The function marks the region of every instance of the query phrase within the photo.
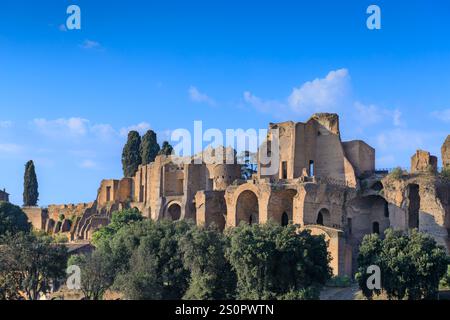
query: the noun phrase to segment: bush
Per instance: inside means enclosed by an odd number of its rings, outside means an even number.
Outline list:
[[[381,288],[386,294],[389,299],[397,299],[401,300],[407,298],[411,300],[426,299],[436,299],[440,280],[446,272],[448,263],[445,249],[437,245],[434,239],[427,235],[414,230],[408,235],[401,232],[388,229],[385,233],[385,239],[381,239],[375,234],[364,237],[358,257],[358,268],[357,279],[360,287],[366,298],[371,299],[374,295],[380,295],[382,290],[371,290],[367,288],[367,282],[369,275],[367,272],[368,267],[374,265],[379,266],[381,273]]]
[[[390,174],[390,178],[391,177],[396,180],[398,180],[402,178],[404,174],[404,171],[399,167],[395,167],[397,168],[394,168]]]
[[[9,233],[11,234],[15,234],[19,232],[28,232],[31,230],[31,226],[25,213],[21,209],[21,208],[10,203],[6,202],[0,202],[0,237],[1,237]]]
[[[100,246],[106,242],[109,242],[120,229],[125,226],[132,223],[137,221],[141,221],[143,218],[141,214],[137,208],[130,209],[126,209],[121,211],[117,211],[113,212],[110,224],[101,228],[94,232],[92,238],[92,242],[96,247]]]
[[[447,272],[443,277],[440,282],[440,285],[445,288],[450,289],[450,264],[447,269]]]
[[[327,286],[334,287],[350,287],[352,282],[350,277],[346,276],[334,276],[327,282]]]
[[[53,241],[56,243],[66,243],[68,242],[68,238],[66,234],[60,233],[53,235]]]
[[[324,285],[331,275],[329,264],[330,258],[327,250],[327,246],[323,236],[312,236],[310,231],[305,230],[298,233],[297,226],[291,225],[285,227],[271,223],[261,225],[249,225],[243,224],[229,231],[230,246],[227,250],[227,257],[237,275],[237,299],[263,299],[310,298],[318,299],[319,297],[317,289]]]

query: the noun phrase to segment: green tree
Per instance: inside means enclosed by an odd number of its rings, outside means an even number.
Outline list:
[[[19,207],[7,202],[0,202],[0,237],[1,237],[8,233],[14,234],[20,232],[28,232],[31,230],[31,226],[26,215]],[[1,244],[1,238],[0,241]]]
[[[30,233],[22,233],[6,236],[4,243],[0,248],[0,283],[8,283],[7,287],[2,289],[4,296],[13,298],[18,296],[21,291],[27,300],[35,300],[39,298],[41,293],[48,293],[52,281],[58,280],[65,277],[65,271],[67,263],[67,250],[64,246],[52,245],[50,237],[40,237]]]
[[[105,292],[112,286],[115,275],[110,255],[102,249],[98,249],[90,254],[84,255],[86,254],[71,256],[68,262],[68,266],[75,265],[81,269],[81,289],[86,299],[91,300],[98,300],[102,299]]]
[[[102,243],[109,242],[117,232],[120,229],[126,225],[136,221],[141,221],[143,218],[140,212],[136,207],[131,209],[125,209],[120,211],[116,211],[112,213],[111,221],[108,225],[101,228],[94,232],[92,239],[93,244],[96,246],[101,246]]]
[[[145,231],[137,240],[135,237],[132,246],[135,246],[128,264],[123,272],[116,277],[114,287],[123,293],[127,298],[140,300],[151,299],[181,299],[186,291],[188,286],[189,278],[189,271],[184,267],[178,243],[181,236],[186,233],[188,229],[192,227],[189,223],[182,221],[173,222],[167,220],[155,222],[147,220],[136,224],[144,227]],[[113,255],[120,256],[123,260],[123,256],[114,252],[117,247],[113,250]],[[133,225],[131,227],[138,231],[137,226]],[[128,241],[122,248],[131,244]],[[124,227],[121,231],[128,228]]]
[[[291,298],[306,299],[318,299],[319,288],[324,285],[331,276],[331,270],[329,266],[330,257],[327,251],[327,246],[323,236],[312,236],[309,231],[298,232],[297,227],[293,225],[282,227],[273,223],[269,223],[262,225],[248,225],[242,224],[230,231],[230,246],[227,252],[228,259],[237,275],[237,295],[239,299],[287,299]]]
[[[227,238],[220,232],[214,228],[207,228],[193,227],[184,235],[180,238],[180,249],[182,253],[183,261],[184,266],[190,271],[191,276],[188,289],[183,299],[208,300],[232,299],[235,297],[236,283],[236,276],[225,257],[225,250],[227,246]]]
[[[448,263],[445,249],[437,245],[434,239],[427,235],[416,230],[412,230],[410,234],[406,234],[402,232],[389,229],[385,231],[385,238],[381,241],[377,235],[366,236],[361,244],[358,259],[359,264],[357,277],[363,293],[369,300],[375,295],[380,295],[380,291],[371,292],[366,286],[367,272],[367,268],[371,265],[377,265],[381,271],[381,288],[386,294],[389,299],[403,299],[405,298],[413,300],[422,299],[435,299],[437,296],[440,279],[445,275]]]
[[[142,138],[142,140],[140,148],[142,163],[144,165],[148,164],[154,161],[160,150],[160,147],[157,141],[157,136],[155,132],[151,130],[148,130]]]
[[[26,163],[25,167],[24,180],[23,202],[25,206],[36,206],[38,201],[39,196],[38,189],[38,183],[35,171],[35,167],[33,161],[31,160]]]
[[[141,138],[137,131],[129,131],[128,136],[127,142],[123,148],[122,157],[122,161],[123,173],[125,177],[132,177],[136,172],[138,168],[142,161],[140,152]]]
[[[170,145],[168,141],[164,141],[162,145],[161,150],[159,152],[160,155],[164,155],[167,156],[171,155],[173,151],[173,147]]]

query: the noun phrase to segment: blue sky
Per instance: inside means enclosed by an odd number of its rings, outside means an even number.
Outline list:
[[[24,163],[30,159],[35,160],[40,187],[40,204],[85,202],[94,200],[101,178],[121,178],[120,156],[126,133],[130,128],[155,129],[162,141],[176,128],[192,129],[194,120],[202,120],[204,128],[266,128],[268,123],[287,120],[304,121],[315,111],[331,111],[340,113],[342,139],[363,139],[377,149],[377,167],[408,166],[410,157],[418,147],[440,156],[440,145],[450,131],[450,4],[447,0],[425,1],[384,1],[380,0],[328,1],[221,1],[91,1],[37,1],[3,0],[0,5],[0,188],[6,187],[14,203],[21,204]],[[66,9],[71,3],[81,7],[81,30],[66,30],[63,26],[67,18]],[[381,7],[382,30],[368,30],[366,9],[372,3]]]

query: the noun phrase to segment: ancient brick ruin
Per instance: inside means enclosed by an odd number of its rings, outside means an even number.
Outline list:
[[[373,233],[382,233],[389,227],[406,231],[413,228],[429,233],[449,250],[450,208],[450,183],[437,175],[437,158],[424,151],[418,151],[411,158],[411,172],[401,177],[395,177],[375,170],[375,150],[362,140],[341,142],[338,114],[314,114],[307,122],[286,122],[269,125],[269,129],[278,129],[280,137],[279,150],[279,171],[273,175],[263,175],[261,163],[257,173],[247,180],[241,179],[241,165],[222,162],[211,164],[175,164],[170,157],[158,156],[153,163],[139,167],[134,177],[102,181],[96,199],[93,203],[67,206],[51,206],[47,209],[29,208],[24,209],[35,227],[51,232],[66,232],[70,240],[89,239],[95,230],[108,223],[114,210],[130,207],[137,207],[145,217],[153,219],[192,219],[199,225],[209,225],[213,223],[221,229],[236,226],[241,223],[264,223],[271,220],[284,225],[290,222],[311,230],[312,234],[323,234],[328,241],[335,275],[351,275],[355,270],[358,246],[365,235]],[[450,135],[441,150],[444,166],[450,166]],[[234,153],[233,150],[220,148],[217,152]],[[272,140],[269,134],[267,144]]]

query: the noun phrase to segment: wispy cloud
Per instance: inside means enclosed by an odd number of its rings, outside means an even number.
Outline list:
[[[282,110],[286,109],[286,105],[278,101],[274,100],[265,100],[252,94],[251,92],[247,91],[245,91],[243,97],[244,95],[244,101],[253,107],[257,110],[261,112],[268,113],[278,113]]]
[[[450,123],[450,108],[448,109],[446,109],[432,112],[431,115],[435,118],[441,121],[446,123]]]
[[[199,103],[203,103],[207,104],[211,106],[216,106],[217,104],[215,100],[210,97],[206,94],[199,91],[196,87],[192,86],[191,86],[188,91],[191,101]]]
[[[84,159],[79,165],[81,168],[86,169],[93,169],[97,167],[97,163],[92,160],[88,159]]]
[[[141,123],[134,125],[133,125],[126,127],[120,129],[120,135],[123,136],[127,136],[129,132],[134,130],[135,131],[139,132],[140,134],[144,134],[145,132],[151,128],[150,124],[146,122],[141,122]]]
[[[79,46],[84,49],[102,49],[102,47],[100,43],[96,41],[87,39]]]
[[[33,120],[33,123],[39,132],[46,135],[54,137],[59,137],[70,136],[77,137],[86,135],[89,129],[88,126],[90,122],[86,119],[75,117],[70,118],[61,118],[54,120],[48,120],[44,118],[38,118]]]
[[[355,113],[356,119],[364,119],[358,123],[358,125],[364,127],[376,124],[383,122],[391,122],[394,126],[398,127],[403,125],[403,122],[401,118],[402,114],[400,110],[397,109],[393,110],[382,108],[374,104],[364,104],[358,101],[354,102]]]
[[[3,120],[5,121],[0,121],[0,128],[9,128],[13,126],[13,122],[8,120]]]
[[[0,154],[16,154],[20,153],[23,149],[20,145],[12,143],[1,143],[0,146]]]

